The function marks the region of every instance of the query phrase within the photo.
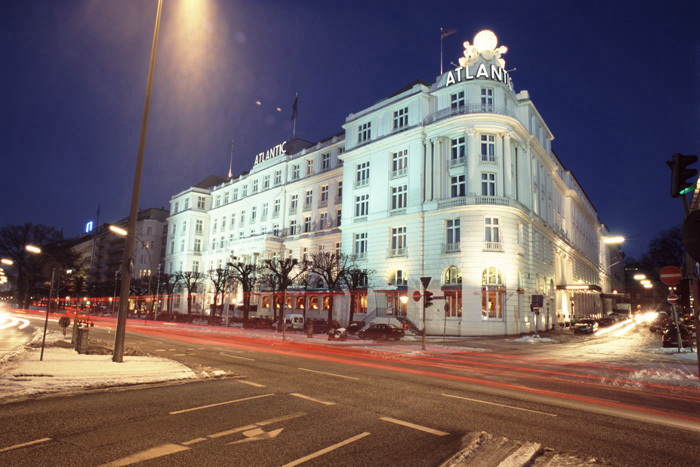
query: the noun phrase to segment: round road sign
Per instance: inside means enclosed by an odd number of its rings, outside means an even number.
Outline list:
[[[673,304],[675,304],[678,299],[678,296],[675,294],[670,294],[667,298],[668,303]]]
[[[682,271],[678,267],[674,266],[667,266],[662,268],[660,272],[660,278],[663,283],[671,286],[676,285],[680,282],[683,277]]]
[[[421,294],[420,291],[416,290],[415,292],[414,290],[413,297],[414,301],[419,302],[421,298]]]

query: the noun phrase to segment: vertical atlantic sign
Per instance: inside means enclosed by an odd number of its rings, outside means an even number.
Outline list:
[[[287,141],[277,145],[270,149],[265,152],[259,153],[255,158],[254,166],[260,163],[276,157],[281,155],[286,154],[286,150],[285,145],[286,147]]]

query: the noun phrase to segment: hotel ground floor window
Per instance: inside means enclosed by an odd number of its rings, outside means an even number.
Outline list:
[[[491,266],[484,269],[482,275],[482,319],[503,319],[505,307],[506,288],[503,284],[503,280],[500,270],[495,267]]]
[[[354,314],[367,314],[367,294],[366,290],[361,292],[357,292],[353,293],[354,303],[354,311],[353,309]]]
[[[462,318],[462,290],[448,290],[444,289],[443,291],[445,296],[445,304],[449,306],[446,310],[446,317],[451,318]]]
[[[304,296],[300,296],[296,298],[296,309],[300,310],[304,310],[305,308],[305,298]]]
[[[397,292],[395,293],[389,293],[386,295],[387,307],[387,315],[390,309],[395,316],[407,316],[407,308],[408,300],[406,292]]]

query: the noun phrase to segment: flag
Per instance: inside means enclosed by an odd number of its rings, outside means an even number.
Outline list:
[[[445,30],[441,28],[441,39],[450,35],[456,32],[458,30],[454,29],[449,29]]]
[[[297,93],[293,106],[293,111],[291,119],[294,120],[296,120],[297,116],[297,109],[298,99],[298,95]]]

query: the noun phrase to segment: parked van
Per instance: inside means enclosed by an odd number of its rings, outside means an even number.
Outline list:
[[[285,318],[285,326],[286,330],[303,331],[304,329],[304,316],[300,314],[288,314]],[[276,322],[272,324],[272,328],[277,331],[279,323]]]

